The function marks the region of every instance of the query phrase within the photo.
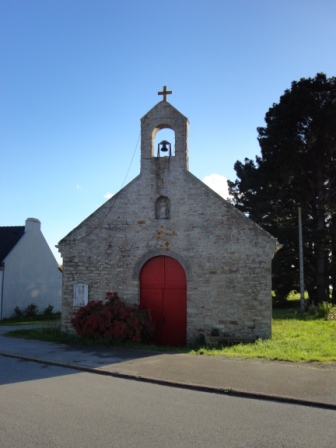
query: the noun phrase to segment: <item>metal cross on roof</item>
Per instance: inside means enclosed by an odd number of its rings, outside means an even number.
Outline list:
[[[163,95],[163,101],[166,101],[166,96],[173,93],[172,91],[165,90],[168,88],[165,86],[164,85],[163,90],[162,92],[158,92],[158,95]]]

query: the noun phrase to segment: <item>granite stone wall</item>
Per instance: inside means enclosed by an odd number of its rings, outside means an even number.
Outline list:
[[[210,335],[212,329],[217,328],[222,335],[244,338],[271,337],[271,262],[275,249],[276,240],[205,185],[188,171],[188,120],[168,103],[163,101],[153,108],[142,120],[141,174],[131,182],[83,222],[58,244],[63,258],[63,293],[62,328],[66,331],[73,331],[70,321],[76,309],[73,305],[73,289],[75,284],[82,283],[89,285],[89,300],[104,299],[106,291],[117,291],[122,299],[130,304],[139,303],[139,275],[142,267],[147,260],[158,255],[170,256],[178,260],[184,268],[187,276],[187,339],[190,344],[199,334]],[[175,131],[175,151],[173,157],[155,157],[153,143],[156,132],[164,127],[169,127]]]

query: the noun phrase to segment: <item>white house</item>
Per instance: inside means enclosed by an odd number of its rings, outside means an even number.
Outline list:
[[[23,310],[29,305],[33,303],[38,306],[38,312],[42,313],[50,305],[54,307],[52,312],[58,312],[61,308],[62,273],[58,268],[58,264],[41,231],[41,224],[39,220],[34,218],[28,218],[24,226],[0,227],[0,319],[12,317],[16,306]]]

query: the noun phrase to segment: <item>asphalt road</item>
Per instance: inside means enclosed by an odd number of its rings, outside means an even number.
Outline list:
[[[336,411],[326,410],[226,396],[173,388],[82,372],[4,357],[0,357],[0,448],[96,447],[129,448],[171,447],[286,448],[331,448],[336,447]]]

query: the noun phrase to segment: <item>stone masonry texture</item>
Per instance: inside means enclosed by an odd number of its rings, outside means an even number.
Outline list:
[[[276,240],[203,183],[188,171],[188,120],[167,101],[161,101],[141,119],[141,171],[139,175],[65,237],[58,245],[63,258],[62,330],[69,332],[73,331],[70,321],[77,309],[73,307],[73,288],[76,283],[89,284],[89,300],[104,299],[106,291],[117,291],[122,299],[129,304],[139,303],[139,277],[142,266],[151,258],[160,255],[167,255],[179,261],[185,270],[187,278],[187,341],[192,344],[200,334],[209,336],[213,328],[219,329],[220,335],[237,338],[271,338],[271,261],[276,249]],[[156,157],[154,143],[155,133],[164,128],[171,128],[175,133],[175,153],[170,157]],[[157,203],[168,203],[169,213],[160,217]]]

